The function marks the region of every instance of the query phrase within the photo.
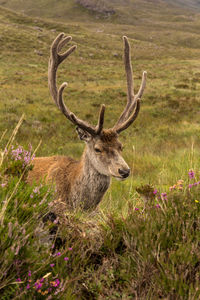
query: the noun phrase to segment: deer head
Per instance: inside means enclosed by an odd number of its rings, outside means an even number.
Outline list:
[[[108,176],[112,176],[118,179],[122,180],[128,177],[130,173],[130,170],[127,164],[122,157],[121,153],[122,151],[122,145],[118,139],[118,135],[132,124],[139,114],[140,106],[140,102],[146,83],[146,72],[143,72],[141,85],[137,94],[134,94],[132,68],[130,54],[130,46],[126,36],[123,37],[124,43],[124,59],[127,82],[127,103],[124,110],[115,125],[109,129],[103,129],[105,107],[104,103],[100,109],[97,125],[95,126],[91,125],[87,122],[80,119],[73,113],[69,109],[65,104],[63,100],[63,92],[68,83],[64,82],[57,90],[56,77],[57,69],[60,63],[64,60],[76,49],[75,45],[73,46],[63,53],[59,53],[67,43],[73,39],[69,36],[65,37],[64,33],[60,33],[51,45],[48,76],[49,88],[53,99],[59,109],[69,121],[76,125],[76,129],[80,139],[86,143],[86,148],[85,153],[93,166],[99,173]]]

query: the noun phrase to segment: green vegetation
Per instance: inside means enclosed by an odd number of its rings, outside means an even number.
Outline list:
[[[179,299],[198,299],[200,295],[199,283],[200,265],[199,261],[200,255],[199,243],[200,233],[200,203],[199,196],[200,188],[199,173],[192,170],[184,176],[184,180],[180,180],[170,188],[170,192],[163,193],[149,185],[142,186],[136,189],[138,194],[126,199],[127,210],[104,212],[100,211],[92,216],[82,212],[64,213],[65,218],[63,224],[61,214],[44,225],[43,220],[51,209],[51,203],[53,196],[53,190],[41,183],[38,187],[25,184],[27,173],[31,166],[33,155],[30,148],[28,152],[20,146],[13,146],[13,141],[17,131],[16,129],[1,156],[1,182],[0,195],[2,200],[0,208],[0,263],[1,267],[0,280],[1,299],[131,299],[138,297],[142,299],[156,299],[160,298]],[[49,230],[53,230],[56,234],[49,240]],[[62,224],[56,233],[57,224]],[[58,238],[62,246],[58,248]],[[134,204],[138,201],[137,208]]]
[[[101,15],[95,15],[80,7],[70,6],[73,1],[65,1],[68,6],[69,18],[59,16],[63,1],[56,1],[57,6],[49,5],[47,10],[46,1],[40,1],[40,17],[51,17],[61,22],[36,18],[37,10],[28,17],[1,7],[0,12],[0,133],[7,131],[1,141],[1,152],[6,147],[7,141],[21,116],[25,112],[23,125],[19,127],[15,141],[28,150],[31,143],[36,148],[41,139],[42,143],[37,151],[38,156],[44,155],[63,154],[79,158],[84,146],[77,138],[74,128],[58,110],[49,96],[47,82],[47,68],[50,44],[56,35],[61,32],[72,35],[74,43],[79,47],[59,69],[58,82],[68,81],[69,85],[64,94],[66,101],[73,112],[95,125],[99,108],[102,103],[106,104],[105,127],[112,127],[126,103],[126,85],[122,55],[122,35],[128,35],[132,49],[132,60],[136,90],[139,87],[143,69],[148,71],[148,80],[140,114],[135,123],[121,135],[121,140],[125,146],[124,157],[133,170],[129,179],[121,183],[114,181],[99,208],[99,212],[95,215],[81,213],[67,214],[66,225],[59,229],[59,236],[67,236],[65,247],[58,250],[53,254],[49,245],[43,245],[37,231],[39,221],[35,221],[49,210],[48,203],[54,198],[48,186],[42,185],[40,193],[30,198],[36,188],[25,185],[25,179],[30,165],[24,166],[16,162],[9,153],[1,158],[1,202],[0,206],[1,226],[0,236],[1,266],[0,294],[2,299],[12,299],[17,296],[21,299],[46,298],[32,286],[46,275],[42,293],[52,287],[50,294],[56,299],[55,291],[63,299],[132,299],[136,297],[143,299],[167,298],[172,299],[198,299],[200,295],[199,284],[199,263],[200,259],[199,244],[199,184],[188,186],[199,181],[199,159],[200,141],[199,127],[200,79],[200,42],[199,38],[200,18],[191,11],[175,10],[169,5],[164,7],[160,4],[153,7],[151,2],[142,1],[135,18],[131,10],[119,6],[116,14],[106,19]],[[25,12],[29,14],[28,6],[35,9],[30,0],[23,3]],[[196,178],[187,179],[189,169],[195,170]],[[184,180],[181,187],[180,182],[169,193],[169,188],[179,180]],[[12,0],[12,8],[16,9],[20,2]],[[159,189],[156,195],[152,194],[155,188]],[[167,193],[167,201],[161,193]],[[10,140],[9,144],[11,148],[14,142]],[[52,256],[60,251],[62,255]],[[44,232],[48,235],[48,225]],[[31,283],[29,280],[31,270]]]

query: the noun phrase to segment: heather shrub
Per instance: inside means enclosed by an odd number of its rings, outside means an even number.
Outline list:
[[[54,202],[55,195],[53,189],[42,182],[31,186],[26,183],[27,174],[32,168],[31,164],[35,154],[30,145],[27,151],[22,146],[14,144],[14,136],[2,152],[0,194],[0,264],[1,268],[0,277],[0,287],[1,299],[158,299],[198,299],[200,295],[199,281],[200,277],[200,233],[200,174],[199,169],[186,171],[180,179],[171,186],[166,187],[155,187],[149,184],[138,186],[135,193],[123,204],[127,206],[126,215],[119,211],[110,212],[101,210],[89,214],[81,211],[72,212],[62,209],[64,217],[54,216],[51,212]],[[48,216],[50,211],[51,218],[46,218],[47,222],[43,222],[44,218]]]
[[[27,290],[30,288],[32,280],[38,276],[38,270],[50,259],[44,256],[46,249],[39,239],[38,230],[38,224],[40,224],[42,217],[49,211],[48,204],[53,194],[52,189],[41,182],[38,186],[35,184],[31,186],[26,183],[27,174],[32,168],[31,163],[35,156],[30,145],[27,151],[22,146],[13,144],[17,130],[15,130],[4,150],[1,150],[0,183],[0,221],[1,225],[0,230],[0,264],[1,268],[0,279],[0,289],[1,299],[13,299],[14,296],[19,296],[24,293],[23,286],[25,285]],[[31,268],[35,274],[31,277]],[[21,119],[18,125],[21,125],[23,119]]]

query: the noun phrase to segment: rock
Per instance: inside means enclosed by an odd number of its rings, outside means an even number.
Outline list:
[[[115,52],[116,53],[113,53],[114,58],[115,57],[119,57],[119,54]]]
[[[43,56],[43,53],[42,52],[38,50],[34,50],[34,53],[40,56]]]
[[[44,30],[38,26],[35,26],[34,29],[42,32]]]

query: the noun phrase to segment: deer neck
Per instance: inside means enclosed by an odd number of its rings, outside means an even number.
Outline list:
[[[96,207],[103,197],[103,196],[109,187],[110,183],[110,177],[103,174],[99,173],[93,165],[91,160],[89,151],[86,146],[86,148],[82,156],[80,163],[82,166],[82,174],[79,180],[79,183],[81,187],[81,201],[84,209],[93,209]]]

